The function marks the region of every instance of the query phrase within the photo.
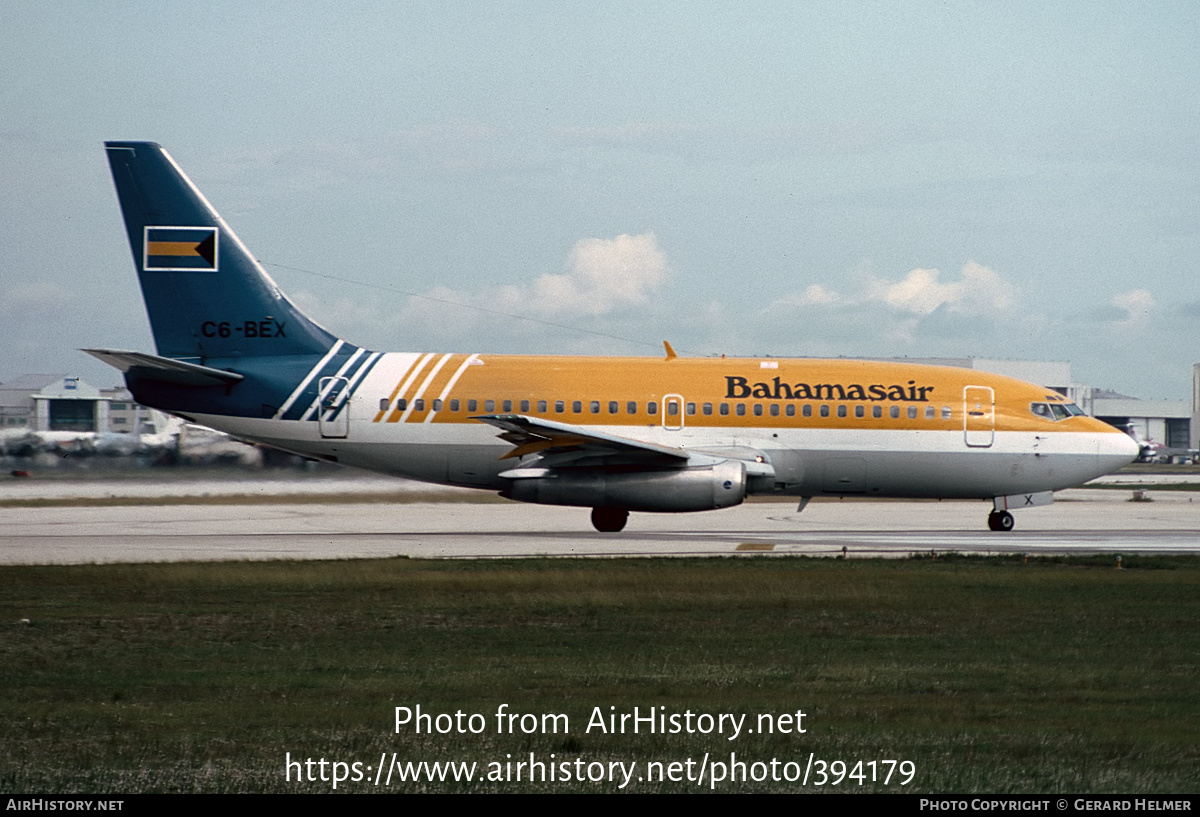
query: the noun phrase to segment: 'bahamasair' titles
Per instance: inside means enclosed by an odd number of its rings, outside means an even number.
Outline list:
[[[746,377],[736,376],[726,376],[727,386],[726,399],[741,399],[752,398],[778,400],[820,400],[922,402],[929,402],[928,394],[935,389],[931,386],[917,386],[916,381],[910,380],[904,385],[817,384],[797,383],[790,384],[782,382],[780,377],[774,377],[770,383],[764,382],[750,383]]]

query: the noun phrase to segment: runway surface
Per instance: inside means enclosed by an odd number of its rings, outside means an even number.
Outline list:
[[[1158,492],[1147,502],[1131,502],[1129,493],[1091,489],[1061,492],[1055,505],[1017,512],[1017,529],[1004,534],[986,530],[988,503],[814,501],[800,514],[792,503],[756,502],[721,511],[691,514],[632,514],[625,532],[604,535],[591,529],[587,509],[496,503],[435,502],[371,503],[295,503],[74,507],[0,508],[0,564],[37,564],[388,557],[455,558],[554,556],[720,556],[782,554],[870,556],[903,556],[914,552],[1027,553],[1200,553],[1200,503],[1188,492]]]

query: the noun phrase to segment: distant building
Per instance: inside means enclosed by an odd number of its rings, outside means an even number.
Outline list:
[[[0,410],[3,414],[3,428],[12,430],[93,432],[107,428],[109,400],[101,395],[99,390],[75,377],[43,374],[29,374],[0,385]]]
[[[1093,394],[1094,416],[1116,426],[1133,430],[1140,439],[1155,442],[1180,452],[1194,446],[1190,444],[1193,408],[1188,401],[1144,400],[1109,391],[1095,390]]]
[[[151,434],[163,427],[166,418],[162,413],[148,409],[134,402],[130,393],[124,388],[98,389],[76,377],[44,374],[31,374],[0,384],[0,430],[40,432],[50,431]]]
[[[1194,450],[1200,449],[1200,362],[1193,365],[1192,421],[1191,422],[1190,443],[1190,447]]]
[[[118,433],[150,434],[163,431],[166,424],[166,416],[158,410],[150,409],[135,402],[130,392],[124,387],[100,389],[101,396],[109,398],[108,419],[108,431]]]

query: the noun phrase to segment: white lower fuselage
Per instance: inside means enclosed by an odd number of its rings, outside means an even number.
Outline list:
[[[1100,425],[1089,418],[1075,418],[1041,427],[1006,430],[1003,412],[998,410],[991,434],[972,438],[959,418],[942,423],[940,412],[963,414],[962,391],[934,402],[939,420],[922,429],[923,416],[896,429],[886,418],[863,417],[821,421],[816,400],[812,418],[755,416],[756,425],[725,426],[715,406],[709,415],[687,413],[683,407],[708,399],[710,405],[726,395],[688,394],[685,377],[641,398],[640,406],[653,401],[659,411],[634,424],[624,413],[629,391],[605,388],[601,378],[579,398],[583,411],[573,412],[573,399],[563,400],[563,411],[557,413],[551,394],[542,417],[644,442],[696,451],[758,451],[774,469],[774,477],[750,481],[751,493],[802,496],[839,495],[956,498],[988,498],[1025,492],[1050,491],[1076,485],[1128,463],[1134,444],[1125,434],[1077,427],[1084,422]],[[517,466],[512,444],[498,437],[496,428],[470,417],[485,413],[482,393],[473,411],[466,411],[466,390],[467,356],[386,354],[354,390],[337,423],[189,414],[196,421],[239,437],[308,456],[427,482],[503,491],[509,480],[498,475]],[[541,402],[537,387],[523,381],[510,392],[484,387],[496,402],[526,398],[533,409]],[[978,372],[962,370],[964,381],[991,383],[998,407],[1003,404],[1005,383]],[[679,399],[679,414],[668,419],[663,396]],[[619,422],[605,422],[610,395],[620,410]],[[401,390],[407,397],[407,411],[394,410]],[[454,394],[462,394],[458,413],[447,410]],[[425,412],[413,414],[416,399],[428,400]],[[435,394],[443,410],[431,411]],[[534,358],[548,367],[557,359]],[[485,358],[492,367],[505,358]],[[589,411],[597,400],[602,412]]]

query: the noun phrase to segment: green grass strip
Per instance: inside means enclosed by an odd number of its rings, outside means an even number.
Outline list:
[[[798,558],[430,561],[414,560],[0,567],[0,790],[7,792],[329,792],[330,782],[285,780],[284,756],[377,765],[383,754],[405,760],[489,762],[555,756],[558,762],[699,762],[702,756],[762,761],[910,759],[917,772],[909,787],[842,781],[836,791],[1001,792],[1195,792],[1200,771],[1200,563],[1187,557],[1128,558],[1120,571],[1108,560],[940,557],[935,560],[823,560]],[[593,712],[632,712],[634,706],[671,713],[806,714],[804,734],[611,734],[584,731]],[[343,783],[338,791],[617,791],[615,783],[477,782]],[[394,733],[394,707],[419,705],[425,713],[482,713],[488,724],[482,735]],[[570,733],[496,734],[494,714],[502,704],[512,713],[568,715]],[[769,780],[721,784],[719,791],[836,790]],[[627,791],[699,791],[695,782],[633,781]]]

